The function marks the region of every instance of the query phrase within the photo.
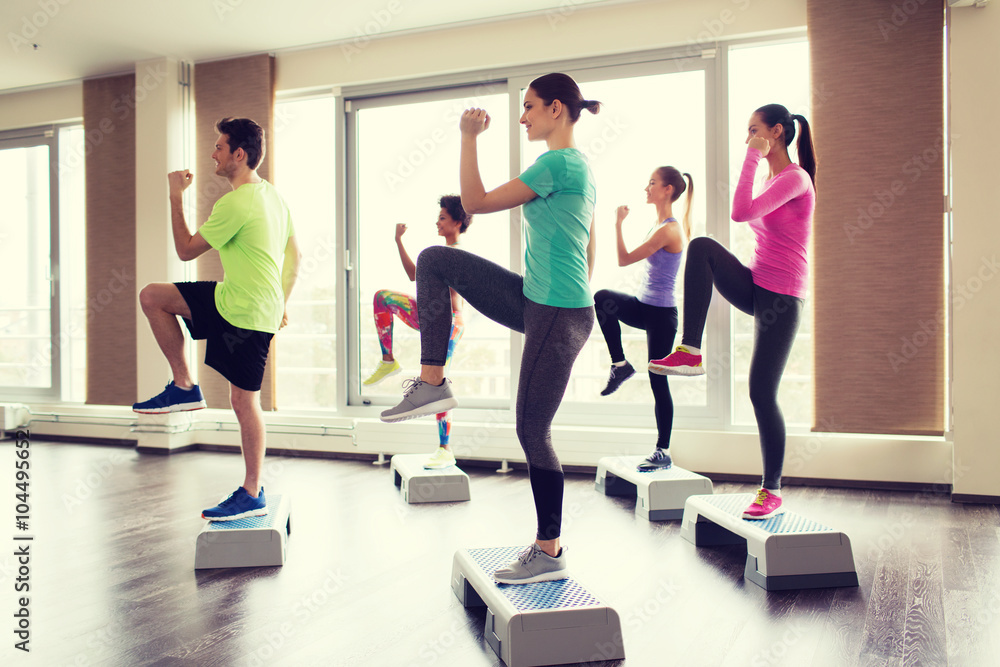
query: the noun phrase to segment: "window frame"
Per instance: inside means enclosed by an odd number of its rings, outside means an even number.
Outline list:
[[[66,305],[62,295],[60,269],[60,191],[59,173],[60,127],[76,125],[71,123],[63,125],[52,124],[0,132],[0,150],[48,146],[49,176],[49,221],[48,225],[49,251],[48,281],[50,290],[49,305],[50,326],[49,331],[50,371],[50,383],[48,387],[23,387],[6,385],[0,386],[0,399],[21,401],[34,400],[62,401],[64,386],[69,386],[69,369],[64,367],[60,334],[63,320],[67,318]]]

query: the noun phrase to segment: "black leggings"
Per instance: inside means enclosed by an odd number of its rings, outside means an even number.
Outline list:
[[[605,339],[613,362],[625,361],[621,338],[621,323],[646,332],[648,355],[647,361],[664,357],[672,350],[678,322],[678,312],[676,307],[659,307],[640,302],[637,297],[602,288],[595,295],[595,305],[597,320]],[[649,373],[650,386],[654,397],[654,413],[658,431],[657,448],[669,449],[674,409],[666,375]]]
[[[751,271],[717,241],[701,236],[691,241],[688,247],[684,280],[684,317],[682,344],[700,348],[712,292],[713,285],[728,302],[743,312],[754,316],[754,343],[749,372],[749,392],[758,425],[763,465],[763,487],[770,489],[779,489],[783,464],[786,434],[784,421],[777,399],[778,388],[798,328],[804,299],[769,291],[753,283]]]
[[[563,492],[563,472],[551,440],[551,424],[568,385],[573,363],[585,344],[593,327],[594,308],[560,308],[536,303],[523,296],[523,277],[477,255],[455,248],[436,246],[423,250],[418,257],[416,273],[421,342],[421,365],[445,366],[451,327],[451,303],[449,289],[453,289],[480,313],[506,327],[525,334],[516,402],[516,432],[526,457],[536,509],[539,539],[554,539],[560,536]]]

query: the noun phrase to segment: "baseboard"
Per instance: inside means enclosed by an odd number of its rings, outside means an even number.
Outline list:
[[[952,494],[951,498],[953,502],[957,503],[980,504],[1000,505],[1000,496],[991,495],[969,494]]]

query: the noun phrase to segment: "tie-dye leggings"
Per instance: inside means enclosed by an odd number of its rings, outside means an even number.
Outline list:
[[[375,295],[373,304],[375,325],[378,333],[379,342],[383,355],[392,355],[394,316],[410,328],[419,331],[419,325],[416,298],[403,293],[380,289]],[[450,363],[454,350],[464,331],[464,327],[461,312],[453,312],[451,332],[447,350],[446,368]],[[436,414],[441,446],[449,444],[451,425],[450,411]]]

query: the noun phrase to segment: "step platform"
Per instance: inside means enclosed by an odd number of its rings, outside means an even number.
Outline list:
[[[195,569],[282,566],[286,558],[287,542],[290,531],[290,498],[281,494],[267,497],[268,515],[223,522],[207,522],[196,540]]]
[[[597,491],[610,496],[636,497],[635,514],[650,521],[677,520],[682,518],[686,499],[692,495],[713,494],[713,484],[709,478],[676,466],[667,469],[640,473],[635,467],[644,460],[644,456],[601,457],[598,463],[595,485]]]
[[[572,578],[562,580],[519,585],[498,584],[493,578],[492,573],[514,560],[525,548],[525,546],[459,550],[454,556],[451,586],[454,593],[465,607],[488,607],[484,636],[499,658],[509,667],[528,667],[625,659],[619,616],[616,611],[603,603]]]
[[[400,489],[405,501],[412,504],[422,503],[468,501],[470,497],[470,487],[468,475],[456,466],[440,469],[427,470],[423,466],[431,454],[408,454],[391,457],[390,468],[395,486]]]
[[[843,533],[790,511],[763,521],[742,519],[742,513],[754,499],[755,494],[718,494],[688,497],[685,507],[681,530],[683,537],[697,546],[709,546],[747,543],[747,557],[744,578],[769,591],[858,586],[858,580],[849,537]]]

